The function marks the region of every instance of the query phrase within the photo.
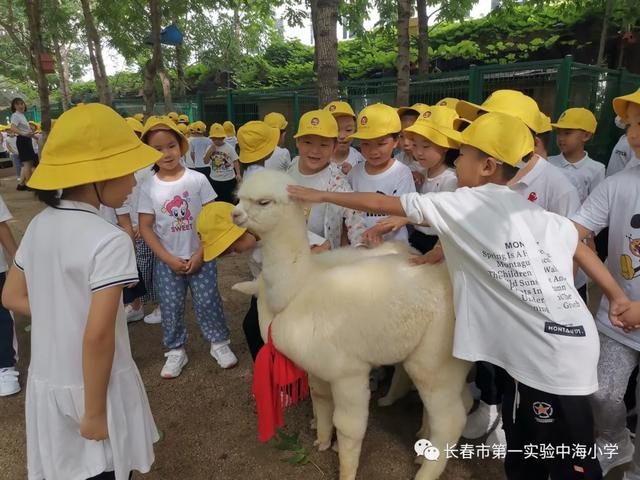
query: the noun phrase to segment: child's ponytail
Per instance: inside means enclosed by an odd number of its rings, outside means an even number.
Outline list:
[[[53,207],[57,207],[60,202],[60,196],[59,191],[55,190],[34,190],[36,196],[38,200],[44,203],[48,206]]]

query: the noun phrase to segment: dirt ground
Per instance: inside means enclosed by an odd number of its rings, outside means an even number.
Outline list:
[[[219,282],[227,319],[232,332],[232,346],[239,358],[239,365],[232,370],[222,371],[210,356],[208,346],[201,336],[189,305],[187,314],[190,337],[187,347],[190,361],[180,377],[173,380],[163,380],[159,374],[164,361],[160,326],[136,322],[129,327],[132,350],[146,387],[155,420],[164,437],[155,447],[156,459],[150,474],[134,474],[135,479],[155,480],[256,479],[267,480],[314,479],[338,479],[338,455],[332,451],[321,453],[313,450],[313,433],[310,429],[311,407],[308,401],[286,413],[284,430],[290,434],[299,433],[301,442],[309,453],[310,462],[299,467],[283,461],[292,455],[276,449],[274,442],[264,444],[258,443],[255,412],[251,392],[252,361],[244,341],[241,324],[249,303],[248,298],[229,289],[235,282],[250,279],[245,257],[241,256],[223,258],[219,263]],[[421,405],[416,395],[410,395],[392,407],[380,408],[374,404],[380,393],[372,395],[368,429],[363,445],[358,478],[370,480],[407,480],[413,478],[417,470],[413,446],[420,421]],[[24,390],[20,394],[0,399],[0,480],[17,480],[26,478],[24,407]],[[20,239],[29,221],[42,207],[29,192],[16,192],[14,179],[10,177],[1,181],[0,192],[16,219],[9,223],[16,239]],[[499,480],[505,478],[500,460],[451,459],[441,480]],[[19,367],[21,385],[25,385],[30,353],[28,319],[18,317],[16,325],[20,351]]]

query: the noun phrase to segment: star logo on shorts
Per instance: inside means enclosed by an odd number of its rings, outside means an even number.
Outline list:
[[[533,403],[533,411],[537,421],[542,423],[546,423],[553,422],[552,416],[553,414],[553,408],[549,403],[537,401]]]

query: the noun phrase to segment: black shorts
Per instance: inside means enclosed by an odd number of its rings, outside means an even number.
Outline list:
[[[16,143],[19,155],[21,162],[32,162],[34,167],[38,160],[38,157],[33,148],[32,138],[19,135],[16,138]]]

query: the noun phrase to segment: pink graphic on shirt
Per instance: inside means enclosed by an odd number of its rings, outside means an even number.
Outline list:
[[[172,232],[190,230],[194,227],[192,225],[193,217],[189,208],[190,199],[188,191],[184,191],[181,196],[176,195],[173,199],[166,202],[165,203],[162,211],[175,219],[175,223],[172,227]]]

